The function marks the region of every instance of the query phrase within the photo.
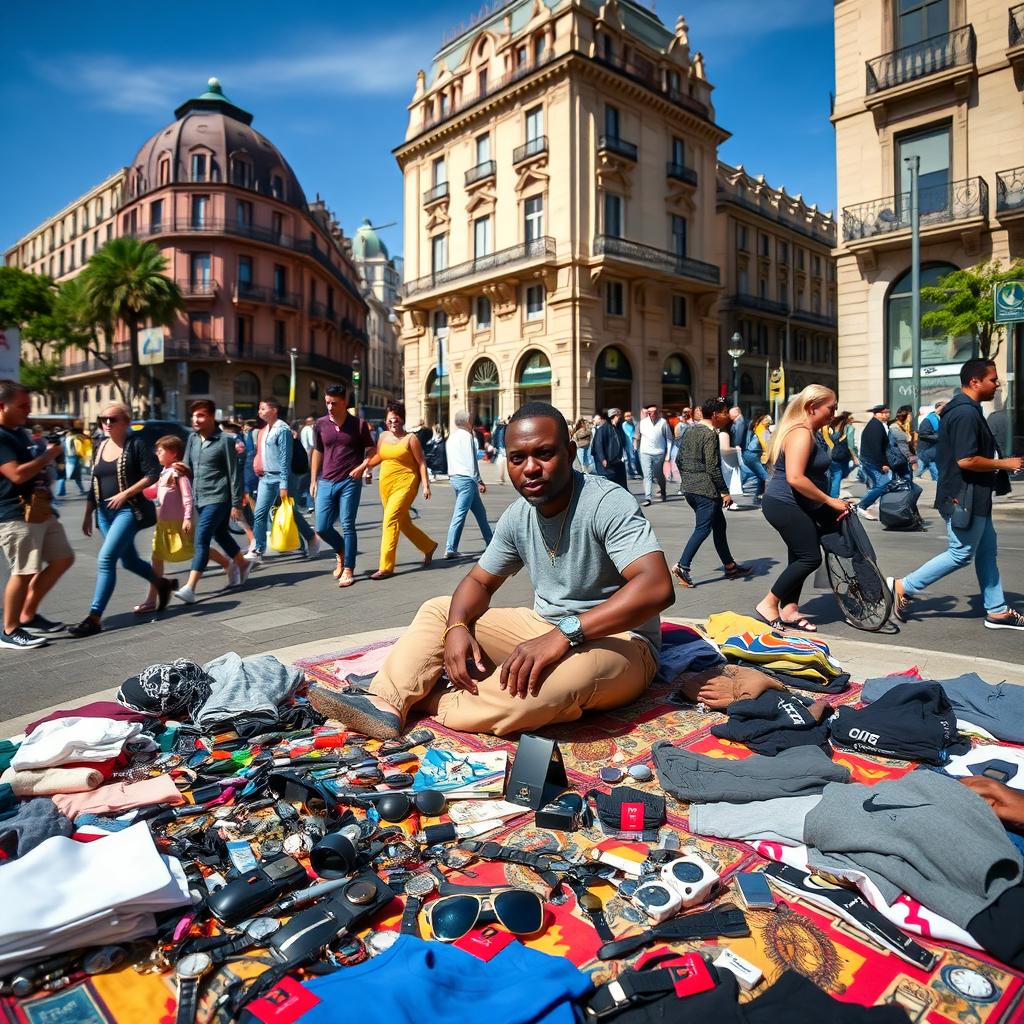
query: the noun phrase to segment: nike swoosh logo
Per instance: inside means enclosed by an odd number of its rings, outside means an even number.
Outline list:
[[[888,811],[929,807],[929,804],[907,805],[886,804],[878,803],[876,794],[872,794],[862,805],[865,811],[870,812]]]

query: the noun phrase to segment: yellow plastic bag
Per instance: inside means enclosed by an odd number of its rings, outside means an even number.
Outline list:
[[[271,533],[270,544],[271,549],[280,552],[293,551],[300,546],[298,530],[295,522],[293,498],[289,497],[281,501],[281,502],[274,516]]]

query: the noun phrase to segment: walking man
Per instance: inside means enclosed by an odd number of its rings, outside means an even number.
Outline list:
[[[211,541],[215,540],[228,558],[227,582],[229,587],[239,585],[247,579],[252,566],[243,556],[230,531],[229,521],[242,522],[243,482],[233,437],[221,431],[216,422],[214,402],[208,399],[200,399],[191,403],[190,410],[194,432],[188,439],[182,463],[176,463],[175,468],[192,476],[194,553],[188,584],[174,591],[172,596],[186,604],[195,604],[197,586],[207,568]]]
[[[348,393],[343,385],[333,384],[328,387],[325,394],[326,415],[314,422],[314,445],[311,457],[311,493],[314,498],[316,533],[336,553],[337,565],[333,575],[342,589],[353,585],[357,551],[356,520],[363,484],[362,476],[352,479],[350,474],[375,448],[367,421],[352,414],[348,408]],[[335,527],[340,518],[341,534]]]
[[[3,611],[4,620],[0,648],[11,650],[26,650],[47,645],[46,635],[63,630],[63,624],[46,619],[38,611],[41,601],[74,562],[74,555],[63,528],[51,507],[47,472],[61,451],[61,444],[48,444],[42,454],[32,455],[29,434],[23,429],[31,408],[30,391],[17,382],[0,379],[0,547],[7,559],[10,575],[4,592]]]
[[[888,431],[886,425],[889,419],[890,411],[887,405],[879,404],[867,411],[873,415],[862,431],[860,442],[860,462],[861,470],[865,477],[868,489],[856,507],[857,513],[865,519],[876,520],[878,515],[870,511],[870,506],[885,493],[892,479],[887,459],[888,439]]]
[[[920,409],[919,423],[917,435],[917,453],[919,464],[918,478],[922,477],[926,470],[930,472],[933,482],[938,480],[938,470],[936,461],[938,437],[941,411],[946,404],[944,400],[936,401],[933,409],[926,414],[924,409]]]
[[[960,370],[961,390],[942,408],[937,448],[938,478],[935,506],[946,521],[948,549],[902,579],[887,579],[894,598],[894,613],[899,620],[906,623],[911,599],[942,578],[974,561],[986,613],[985,628],[1024,630],[1024,615],[1008,607],[1003,593],[997,559],[997,537],[992,518],[992,492],[1008,493],[1009,485],[1006,474],[1024,469],[1024,456],[998,458],[997,442],[985,419],[980,402],[992,401],[1000,384],[993,359],[971,359]]]
[[[617,408],[609,408],[607,420],[594,430],[591,442],[591,451],[596,472],[627,489],[625,458],[627,447],[626,437],[622,427],[622,410]]]
[[[486,546],[493,537],[481,496],[487,489],[480,476],[475,437],[472,428],[472,421],[468,412],[463,410],[456,413],[454,420],[455,427],[449,439],[447,448],[449,480],[456,497],[455,504],[447,536],[445,559],[453,559],[462,557],[458,549],[467,515],[472,511]]]
[[[82,483],[82,475],[83,461],[86,461],[91,450],[91,443],[82,432],[82,424],[77,420],[73,425],[73,429],[65,433],[62,440],[65,463],[65,474],[58,479],[57,497],[63,497],[66,492],[66,482],[70,480],[78,486],[79,495],[87,492]]]
[[[305,452],[307,465],[311,462],[311,453],[315,445],[314,428],[315,420],[314,416],[307,416],[299,433],[299,442]],[[296,499],[302,502],[303,510],[309,512],[313,511],[313,503],[310,490],[310,479],[308,472],[300,479],[301,492]]]
[[[673,440],[672,430],[666,420],[660,416],[657,405],[652,403],[644,406],[641,419],[634,442],[634,448],[638,452],[644,483],[644,498],[641,505],[651,506],[654,482],[658,483],[662,503],[667,500],[664,464]]]
[[[622,428],[627,441],[626,453],[628,474],[631,479],[640,479],[642,475],[637,450],[637,440],[636,435],[637,425],[630,410],[626,410],[623,414]]]

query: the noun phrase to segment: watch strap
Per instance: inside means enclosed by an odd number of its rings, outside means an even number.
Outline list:
[[[621,958],[627,956],[656,939],[662,938],[674,941],[697,939],[708,939],[721,936],[730,937],[741,937],[750,934],[744,913],[734,906],[727,904],[711,910],[670,920],[634,936],[629,936],[602,945],[598,951],[598,958],[604,960]]]
[[[195,1024],[197,1011],[198,993],[198,979],[193,977],[178,977],[177,982],[177,1001],[176,1024]]]
[[[469,840],[461,843],[461,847],[475,853],[486,860],[501,861],[527,867],[535,871],[550,885],[558,884],[552,870],[554,861],[550,857],[515,847],[499,845],[493,842]]]
[[[402,935],[411,935],[419,937],[418,915],[424,903],[423,898],[407,894],[404,908],[401,920],[400,931]]]
[[[602,943],[609,943],[614,941],[614,935],[608,923],[603,907],[589,908],[583,904],[582,897],[586,889],[585,885],[570,879],[567,883],[576,896],[579,907],[589,918]]]
[[[614,979],[598,987],[585,1003],[586,1015],[588,1019],[600,1019],[619,1013],[631,1004],[675,991],[675,979],[673,973],[666,969],[644,971],[624,971]]]
[[[253,944],[253,940],[247,935],[243,935],[210,951],[211,962],[215,965],[221,965],[233,957],[249,948]]]

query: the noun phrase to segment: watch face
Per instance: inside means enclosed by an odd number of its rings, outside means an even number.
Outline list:
[[[281,926],[279,921],[273,918],[268,917],[254,918],[246,927],[245,931],[249,938],[255,941],[259,941],[275,933]]]
[[[177,975],[184,978],[197,978],[210,968],[212,962],[210,956],[205,953],[197,953],[186,956],[178,961],[175,968]]]
[[[992,981],[979,972],[967,967],[948,966],[941,971],[942,978],[950,988],[968,1000],[976,1002],[991,1002],[999,995]]]
[[[374,883],[366,880],[352,882],[343,891],[344,896],[350,902],[359,906],[365,905],[371,903],[375,897],[378,889]]]
[[[584,890],[579,896],[578,901],[580,907],[589,913],[600,911],[604,908],[601,899],[594,893],[588,890]]]
[[[581,629],[581,623],[579,618],[574,615],[569,615],[562,618],[558,624],[560,630],[564,633],[569,634],[573,634],[577,632]]]
[[[391,947],[400,937],[400,933],[392,931],[382,931],[372,933],[366,938],[365,943],[368,950],[374,955],[380,954]]]
[[[405,891],[407,895],[420,899],[424,898],[434,891],[437,885],[435,878],[429,874],[420,874],[411,878],[406,882]]]

